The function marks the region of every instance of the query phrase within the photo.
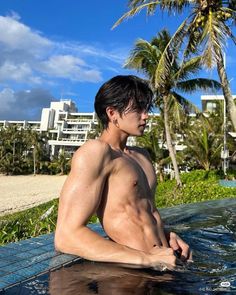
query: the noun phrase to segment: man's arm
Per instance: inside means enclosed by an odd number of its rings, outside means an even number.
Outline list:
[[[89,229],[86,225],[90,217],[96,212],[101,200],[103,188],[107,178],[112,171],[112,162],[110,154],[110,149],[108,145],[99,141],[96,140],[88,142],[75,153],[72,163],[71,171],[63,187],[60,199],[57,226],[55,236],[55,246],[58,251],[77,255],[89,260],[104,262],[112,262],[129,264],[140,267],[155,267],[162,263],[171,267],[175,266],[176,260],[171,249],[159,249],[155,252],[151,254],[142,252],[116,243],[112,241],[105,239],[96,233]]]

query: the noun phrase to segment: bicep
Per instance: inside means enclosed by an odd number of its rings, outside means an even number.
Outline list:
[[[60,198],[60,205],[59,209],[64,216],[63,220],[67,219],[67,222],[79,224],[87,223],[88,220],[91,216],[96,211],[98,204],[99,206],[103,186],[103,182],[98,179],[93,179],[92,177],[81,175],[78,179],[73,176],[69,176],[62,190]]]
[[[91,216],[95,213],[100,203],[101,198],[104,185],[107,177],[102,165],[100,165],[99,161],[93,161],[85,154],[81,155],[75,157],[72,162],[72,166],[71,171],[62,189],[59,204],[58,221],[65,226],[70,228],[72,230],[79,229],[77,228],[81,226],[86,224]]]

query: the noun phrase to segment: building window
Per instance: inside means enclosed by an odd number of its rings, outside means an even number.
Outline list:
[[[216,102],[207,102],[206,107],[206,111],[213,112],[215,111],[217,106]]]

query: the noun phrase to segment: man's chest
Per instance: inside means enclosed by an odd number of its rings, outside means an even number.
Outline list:
[[[114,168],[109,181],[113,188],[119,188],[120,191],[126,191],[139,193],[143,195],[151,192],[155,186],[156,179],[155,174],[152,167],[148,161],[137,159],[129,155],[123,155],[114,159]]]
[[[131,215],[130,210],[135,214],[144,210],[145,212],[151,210],[151,205],[153,201],[153,194],[155,190],[156,182],[155,174],[151,163],[146,159],[137,159],[128,155],[123,155],[115,154],[109,176],[108,177],[103,191],[102,200],[98,211],[98,215],[103,216],[107,221],[106,217],[112,218],[114,219],[128,211]]]

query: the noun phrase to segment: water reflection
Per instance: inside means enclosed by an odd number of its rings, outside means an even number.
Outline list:
[[[86,262],[75,264],[69,267],[65,267],[50,274],[49,289],[51,295],[75,295],[79,294],[88,295],[92,294],[109,295],[129,295],[133,294],[137,295],[166,294],[173,294],[163,290],[163,284],[173,281],[174,277],[172,273],[162,273],[153,271],[132,269],[116,266],[115,264]]]

